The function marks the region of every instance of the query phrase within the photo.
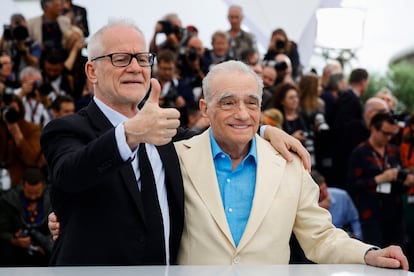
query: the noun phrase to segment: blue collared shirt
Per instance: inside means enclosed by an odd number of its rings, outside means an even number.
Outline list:
[[[358,212],[352,200],[346,191],[341,189],[331,187],[327,189],[331,198],[331,204],[329,210],[332,216],[332,222],[336,227],[341,228],[349,224],[355,237],[362,240],[362,232]]]
[[[222,201],[227,220],[234,242],[237,247],[246,227],[249,218],[254,196],[256,180],[257,158],[256,141],[254,137],[252,139],[249,152],[239,165],[232,171],[232,162],[230,156],[224,152],[217,143],[210,130],[211,145],[214,163]]]

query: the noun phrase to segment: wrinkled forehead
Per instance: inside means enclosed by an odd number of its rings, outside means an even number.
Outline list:
[[[103,46],[107,51],[114,52],[126,52],[130,53],[141,52],[146,52],[146,43],[143,34],[139,31],[131,27],[125,26],[114,26],[107,29],[102,35],[101,39]]]

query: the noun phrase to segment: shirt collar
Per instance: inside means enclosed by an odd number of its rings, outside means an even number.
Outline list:
[[[128,119],[127,117],[118,112],[111,108],[96,97],[94,95],[93,99],[97,105],[104,114],[106,116],[113,126],[116,126],[122,123]]]
[[[213,157],[214,160],[218,155],[224,154],[228,156],[228,154],[223,151],[218,144],[214,137],[212,133],[212,129],[210,127],[209,132],[211,142],[211,146]],[[243,160],[243,161],[247,159],[247,158],[251,156],[256,163],[257,165],[257,157],[256,140],[254,136],[251,141],[250,148],[250,149],[248,153]]]

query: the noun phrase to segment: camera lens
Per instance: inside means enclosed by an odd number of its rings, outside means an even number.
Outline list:
[[[9,123],[16,123],[19,119],[19,113],[13,108],[9,106],[6,106],[2,108],[2,115],[3,115],[5,120]]]

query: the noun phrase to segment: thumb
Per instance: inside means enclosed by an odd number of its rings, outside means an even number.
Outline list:
[[[148,98],[147,102],[151,103],[155,103],[158,104],[159,102],[160,93],[161,89],[159,82],[154,78],[152,78],[151,81],[151,89],[150,94]]]

